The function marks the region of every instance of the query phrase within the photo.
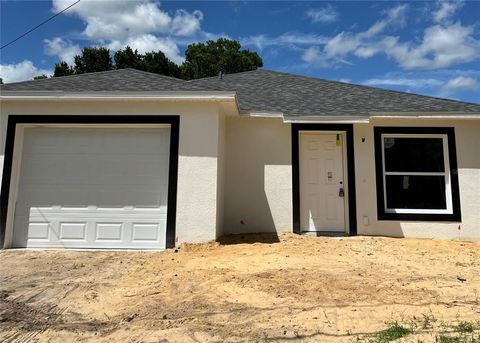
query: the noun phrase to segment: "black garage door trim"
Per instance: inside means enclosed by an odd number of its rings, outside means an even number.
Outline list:
[[[93,125],[104,124],[170,124],[171,128],[170,137],[169,173],[168,188],[167,211],[166,244],[167,249],[175,246],[176,232],[176,213],[177,191],[178,157],[179,133],[180,116],[166,116],[144,115],[135,116],[127,115],[116,116],[94,115],[9,115],[8,119],[4,163],[3,169],[0,199],[0,248],[4,247],[4,242],[6,226],[13,157],[16,128],[17,124],[89,124]]]

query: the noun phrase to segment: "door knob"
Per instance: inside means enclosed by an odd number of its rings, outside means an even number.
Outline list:
[[[343,187],[339,189],[339,197],[344,197],[344,188]]]

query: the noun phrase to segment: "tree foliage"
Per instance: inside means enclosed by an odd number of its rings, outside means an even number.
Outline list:
[[[219,72],[230,73],[253,70],[263,66],[263,61],[257,53],[241,49],[240,42],[221,38],[216,41],[211,40],[204,43],[198,43],[190,44],[186,50],[185,62],[180,66],[171,61],[162,51],[153,51],[142,54],[128,46],[121,50],[117,50],[113,55],[113,61],[109,49],[94,47],[83,48],[80,55],[75,56],[73,67],[63,61],[55,65],[54,77],[93,72],[106,71],[116,69],[132,68],[145,71],[178,78],[193,79],[218,75]]]
[[[156,73],[168,76],[180,78],[181,74],[180,67],[166,57],[164,53],[160,51],[156,52],[150,52],[145,54],[144,59],[146,67],[145,71]]]
[[[238,41],[221,38],[216,41],[210,40],[205,43],[195,43],[188,46],[185,53],[185,61],[181,67],[183,79],[194,79],[212,76],[216,76],[220,71],[226,73],[233,73],[253,70],[263,66],[263,62],[261,58],[256,52],[252,52],[248,50],[240,50],[241,46]]]
[[[159,74],[174,77],[180,77],[180,67],[166,57],[164,53],[160,51],[154,52],[148,52],[143,55],[139,54],[137,50],[133,51],[128,45],[125,49],[117,51],[114,56],[115,64],[116,69],[132,68],[145,71]]]
[[[74,74],[74,72],[73,67],[69,66],[66,62],[62,61],[63,62],[57,63],[55,65],[54,73],[53,77],[67,76],[70,75]]]
[[[48,78],[48,76],[44,74],[36,76],[35,77],[34,75],[33,80],[37,80],[46,79]]]
[[[137,50],[133,51],[128,45],[125,49],[116,51],[114,57],[115,65],[116,69],[120,69],[131,68],[143,70],[144,69],[143,60],[142,62],[143,57]]]
[[[75,74],[80,74],[94,72],[98,72],[112,70],[113,68],[112,58],[111,58],[109,49],[101,47],[100,48],[94,47],[87,47],[82,49],[81,55],[75,56],[74,61],[74,68]]]

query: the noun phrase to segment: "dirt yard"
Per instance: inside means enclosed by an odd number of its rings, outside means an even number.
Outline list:
[[[434,342],[440,334],[453,334],[458,323],[474,323],[473,335],[477,333],[480,316],[480,244],[465,242],[364,237],[342,238],[321,238],[283,234],[279,237],[268,235],[250,235],[224,238],[223,242],[182,246],[178,251],[152,252],[99,252],[6,250],[0,252],[0,342],[62,342],[81,341],[122,342],[257,342],[383,342],[377,333],[396,323],[413,331],[400,341]]]

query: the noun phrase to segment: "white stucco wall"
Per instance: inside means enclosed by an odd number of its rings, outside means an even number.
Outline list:
[[[372,120],[371,124],[354,124],[355,167],[357,214],[357,230],[359,235],[380,235],[398,237],[415,237],[449,239],[463,239],[480,240],[480,154],[478,150],[480,146],[480,121],[467,120]],[[437,222],[386,221],[377,221],[374,147],[373,136],[373,126],[439,126],[455,128],[462,220],[458,231],[459,223]],[[284,231],[292,231],[291,146],[290,125],[283,123],[281,119],[228,117],[227,122],[227,168],[225,190],[225,233]],[[364,217],[368,217],[368,224],[364,224]]]
[[[281,118],[261,118],[227,117],[226,133],[227,157],[225,188],[225,206],[224,233],[292,231],[292,184],[291,161],[291,144],[290,125],[284,124]]]
[[[104,102],[100,101],[90,102],[83,101],[25,102],[12,102],[2,101],[0,109],[0,160],[3,168],[3,156],[5,149],[7,114],[55,115],[180,115],[178,178],[176,232],[180,242],[201,242],[215,239],[221,225],[221,217],[217,217],[218,210],[221,206],[217,190],[218,164],[219,149],[223,144],[219,135],[219,128],[220,124],[218,104],[210,102],[146,102],[134,101]]]
[[[456,120],[387,120],[374,120],[369,124],[358,124],[354,126],[356,178],[357,212],[357,229],[359,235],[381,235],[399,237],[415,237],[449,239],[465,239],[480,240],[480,120]],[[458,231],[459,223],[437,222],[383,221],[377,221],[375,165],[373,133],[374,126],[421,126],[454,127],[455,131],[462,221]],[[364,224],[364,217],[368,218],[368,225]],[[361,139],[366,138],[363,144]]]
[[[225,198],[225,186],[226,164],[226,156],[227,152],[226,139],[226,116],[227,114],[222,111],[219,114],[218,146],[217,171],[218,169],[217,178],[217,215],[216,238],[217,238],[223,235],[224,226]]]
[[[39,102],[1,102],[0,108],[0,177],[3,167],[7,114],[84,115],[180,115],[179,159],[176,227],[179,242],[200,242],[214,239],[223,234],[235,233],[292,231],[292,179],[291,156],[291,126],[279,118],[261,118],[243,117],[220,110],[218,104],[210,102],[138,102],[125,101],[113,102],[43,101]],[[354,124],[355,167],[357,204],[357,234],[405,237],[429,237],[449,239],[454,238],[480,240],[480,120],[374,120],[369,124]],[[462,221],[458,231],[458,223],[377,221],[373,126],[442,126],[455,127]],[[368,224],[364,224],[364,217],[368,217]]]

